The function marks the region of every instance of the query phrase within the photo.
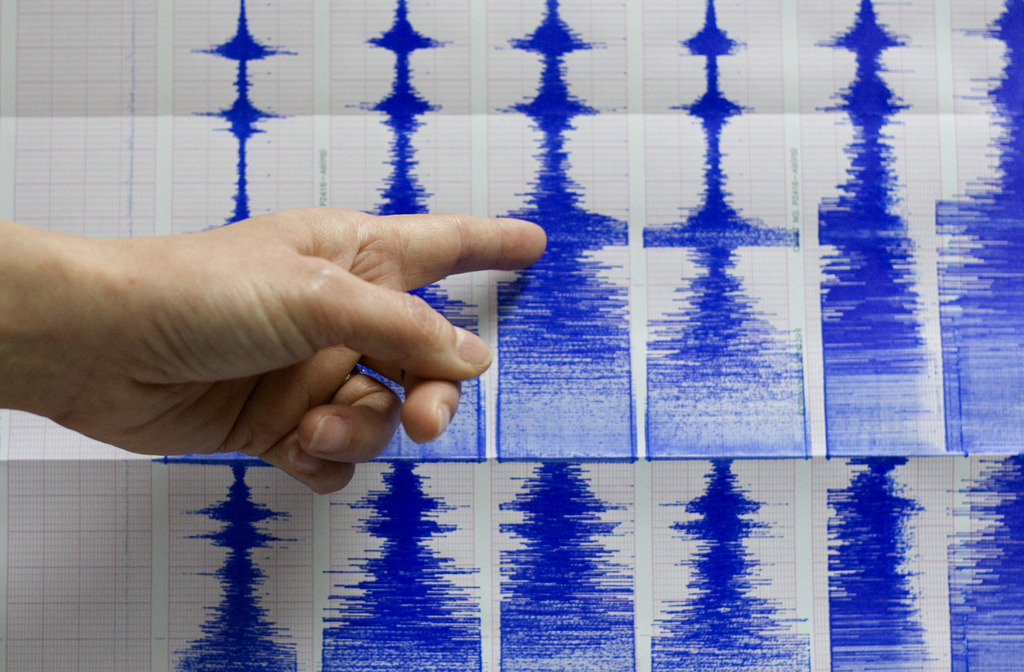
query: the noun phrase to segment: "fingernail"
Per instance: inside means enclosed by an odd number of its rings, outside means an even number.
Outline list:
[[[309,443],[308,450],[313,453],[322,455],[336,453],[347,447],[350,436],[350,430],[347,422],[337,416],[327,416],[320,421]]]
[[[446,404],[441,404],[438,409],[439,423],[438,436],[447,429],[452,417],[451,409]]]
[[[296,444],[290,448],[289,455],[289,459],[295,470],[301,473],[312,476],[316,474],[324,464],[323,460],[308,454]]]
[[[484,341],[474,334],[461,328],[457,328],[457,349],[460,356],[465,362],[477,367],[484,367],[489,364],[492,358],[492,354],[490,348]]]

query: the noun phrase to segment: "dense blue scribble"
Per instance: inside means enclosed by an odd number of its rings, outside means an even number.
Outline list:
[[[501,532],[513,534],[521,547],[501,553],[501,565],[503,578],[500,623],[502,672],[582,672],[586,671],[623,672],[634,670],[635,652],[632,579],[626,568],[612,561],[612,552],[605,546],[605,539],[614,533],[617,523],[604,522],[601,515],[612,508],[593,495],[579,463],[553,461],[540,464],[513,501],[501,505],[501,509],[521,512],[522,522],[501,525]]]
[[[394,78],[390,94],[370,109],[385,114],[385,124],[391,129],[393,138],[390,150],[391,173],[380,191],[383,199],[376,211],[382,215],[427,213],[426,199],[430,196],[419,183],[415,170],[418,164],[412,138],[423,123],[418,117],[437,108],[422,98],[413,86],[410,55],[417,50],[435,48],[441,44],[418,33],[409,22],[406,0],[398,0],[393,23],[389,30],[379,37],[369,40],[370,44],[395,53]],[[389,457],[453,458],[484,458],[486,434],[483,424],[483,410],[479,380],[474,379],[463,383],[459,412],[449,428],[441,438],[427,445],[415,445],[401,431],[384,454]],[[457,326],[476,332],[478,328],[474,307],[452,298],[437,284],[412,291]]]
[[[423,477],[416,474],[414,462],[402,460],[391,462],[391,470],[384,474],[382,490],[370,492],[355,508],[369,512],[360,530],[378,540],[380,549],[367,558],[355,561],[357,581],[344,586],[357,592],[329,597],[339,605],[331,610],[338,615],[325,617],[323,672],[350,670],[366,671],[427,670],[442,672],[481,670],[481,637],[477,603],[466,591],[453,583],[450,577],[476,571],[455,566],[453,559],[439,556],[433,548],[434,538],[453,532],[454,526],[439,524],[436,517],[449,508],[424,492]]]
[[[705,58],[707,90],[695,103],[680,107],[701,122],[707,144],[702,205],[689,211],[684,222],[645,230],[644,247],[687,247],[700,272],[675,292],[678,309],[650,322],[648,374],[647,439],[651,457],[703,454],[732,455],[744,454],[803,455],[806,450],[801,355],[790,339],[778,334],[756,309],[753,300],[744,294],[740,279],[734,273],[738,247],[789,246],[797,244],[796,232],[765,227],[759,222],[741,216],[730,203],[722,167],[721,135],[729,119],[743,111],[720,91],[718,58],[733,53],[738,45],[718,27],[714,2],[708,0],[704,28],[683,44],[693,55]]]
[[[986,35],[1006,44],[1004,77],[991,88],[990,98],[998,115],[995,125],[1003,131],[996,146],[999,156],[996,176],[968,199],[937,204],[938,232],[950,238],[943,252],[939,270],[940,305],[947,439],[947,450],[969,452],[1003,452],[1024,450],[1024,254],[1024,0],[1007,0],[1005,10]]]
[[[297,670],[295,644],[279,642],[283,634],[268,618],[257,591],[264,582],[264,574],[254,562],[253,551],[280,540],[260,530],[259,523],[282,515],[252,502],[250,489],[245,482],[246,467],[242,462],[231,463],[234,479],[225,501],[197,512],[225,525],[220,531],[197,537],[211,540],[215,546],[228,549],[224,565],[214,574],[220,579],[223,595],[219,606],[207,608],[211,617],[200,627],[205,636],[190,643],[187,649],[178,652],[178,661],[175,669],[179,672],[284,672]]]
[[[912,247],[905,222],[898,212],[897,181],[892,169],[892,153],[884,134],[885,125],[903,107],[882,79],[881,54],[890,48],[904,45],[880,26],[871,0],[861,0],[854,27],[828,45],[854,52],[857,69],[853,83],[839,95],[840,104],[834,109],[847,113],[854,130],[854,142],[846,151],[850,158],[849,181],[839,186],[840,197],[824,201],[819,210],[819,242],[833,251],[823,253],[823,281],[821,291],[822,333],[827,447],[829,454],[911,453],[928,451],[929,445],[917,434],[924,415],[920,390],[915,384],[926,368],[919,331],[918,299],[912,267]]]
[[[686,512],[698,516],[693,520],[672,524],[671,528],[696,541],[698,546],[693,558],[683,561],[693,569],[685,601],[669,603],[657,623],[659,631],[652,641],[652,668],[654,672],[721,671],[795,672],[810,669],[809,646],[793,632],[792,623],[778,617],[779,608],[773,602],[757,596],[754,588],[765,581],[758,576],[758,563],[746,546],[746,540],[767,525],[750,520],[760,510],[760,504],[748,498],[738,486],[729,460],[714,460],[704,495],[686,504]]]
[[[1024,520],[1024,456],[1013,456],[988,465],[978,480],[968,491],[971,531],[959,539],[952,549],[950,593],[950,626],[952,670],[956,672],[1008,672],[1019,670],[1024,662]]]
[[[570,179],[566,138],[576,116],[596,113],[569,92],[563,60],[567,54],[589,48],[560,17],[558,0],[547,0],[543,22],[531,35],[511,42],[515,48],[538,54],[542,60],[541,85],[534,100],[515,105],[511,110],[527,115],[541,135],[540,165],[524,208],[509,215],[539,223],[548,234],[547,252],[537,264],[498,286],[499,342],[498,452],[501,457],[603,456],[629,457],[635,453],[629,359],[629,331],[626,289],[601,276],[611,269],[592,255],[606,247],[627,245],[627,224],[581,208],[581,188]]]
[[[908,530],[910,519],[920,508],[913,500],[902,496],[893,476],[895,468],[907,462],[906,458],[859,458],[850,461],[857,468],[848,488],[828,491],[828,503],[835,513],[829,519],[829,618],[832,671],[886,672],[926,669],[927,651],[911,584],[912,575],[906,568],[912,541]]]
[[[236,139],[238,143],[237,176],[234,211],[226,223],[232,223],[248,218],[250,214],[247,184],[247,142],[254,135],[262,132],[256,125],[259,121],[278,116],[254,107],[249,97],[250,82],[248,73],[249,63],[275,55],[293,53],[265,46],[257,42],[248,29],[245,0],[241,0],[236,33],[228,42],[202,52],[222,57],[237,62],[237,76],[234,84],[237,94],[231,107],[204,115],[224,119],[229,125],[228,130]]]

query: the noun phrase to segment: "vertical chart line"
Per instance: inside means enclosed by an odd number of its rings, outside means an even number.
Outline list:
[[[652,465],[650,461],[641,459],[635,463],[634,493],[634,509],[635,605],[634,617],[637,629],[635,637],[636,654],[635,652],[636,672],[650,672],[652,668],[651,651],[654,615],[653,580],[654,567],[653,546]]]
[[[0,37],[0,219],[14,219],[14,171],[16,128],[16,95],[17,14],[17,0],[3,0],[0,10],[0,26],[2,30]]]
[[[794,482],[793,510],[795,557],[796,629],[799,636],[806,638],[811,672],[815,670],[815,642],[814,631],[815,619],[813,543],[814,539],[813,516],[812,459],[798,459],[793,462]]]
[[[3,509],[0,513],[0,538],[5,541],[3,548],[0,552],[0,669],[7,669],[8,656],[7,651],[8,632],[7,623],[7,596],[9,588],[8,579],[9,530],[8,515],[10,508],[8,485],[8,462],[5,458],[0,460],[0,505]]]
[[[330,206],[330,176],[329,172],[330,160],[329,152],[331,144],[330,116],[331,112],[330,87],[331,78],[330,63],[331,44],[330,25],[330,0],[315,0],[313,11],[314,15],[314,59],[313,66],[314,88],[314,137],[313,178],[314,192],[312,196],[312,202],[322,207]]]
[[[935,0],[936,48],[936,86],[939,120],[939,135],[941,166],[942,199],[946,200],[954,198],[958,190],[955,111],[955,97],[953,84],[952,27],[950,0]]]
[[[471,214],[478,217],[489,216],[488,195],[488,146],[487,59],[488,55],[487,0],[470,0],[470,126],[471,140],[470,174],[471,184]],[[491,346],[495,357],[490,370],[495,373],[498,369],[498,359],[496,326],[497,322],[496,305],[497,291],[496,284],[491,273],[482,271],[474,274],[473,283],[473,300],[478,307],[480,337]],[[482,395],[485,425],[485,458],[490,459],[497,457],[496,416],[497,374],[486,372],[480,382]]]
[[[173,105],[174,85],[173,76],[174,70],[173,29],[174,17],[172,0],[162,0],[157,6],[156,42],[157,46],[156,63],[157,116],[156,125],[154,215],[154,235],[168,235],[172,232],[173,204],[172,196],[173,184],[173,148],[174,134]]]
[[[647,322],[646,259],[643,242],[643,234],[646,223],[646,193],[644,101],[643,14],[641,2],[626,3],[627,80],[629,181],[628,239],[630,283],[629,287],[630,343],[633,403],[636,455],[638,459],[647,459],[646,432],[647,357],[646,346],[647,341],[646,326]]]
[[[809,348],[811,330],[821,331],[816,319],[812,322],[807,310],[805,252],[808,248],[806,237],[808,231],[803,221],[801,130],[799,46],[798,13],[797,0],[782,0],[782,41],[784,104],[784,140],[788,189],[787,206],[787,227],[799,231],[800,245],[791,249],[787,259],[790,325],[799,325],[799,348],[802,356],[804,415],[808,455],[824,455],[826,451],[824,425],[823,373],[820,360]]]
[[[329,597],[331,590],[331,584],[328,572],[331,568],[331,532],[330,517],[331,498],[326,496],[314,496],[313,501],[313,601],[312,608],[313,630],[313,650],[311,654],[316,670],[322,670],[323,664],[321,653],[323,649],[325,623],[324,618],[329,607]]]
[[[495,604],[492,588],[493,584],[493,561],[491,547],[493,528],[491,517],[492,499],[491,479],[494,460],[476,463],[474,470],[474,500],[473,505],[474,559],[475,565],[478,570],[477,593],[479,608],[481,640],[481,672],[498,672],[498,643],[493,608]]]
[[[169,668],[168,614],[169,606],[169,508],[168,467],[165,463],[154,461],[152,465],[151,478],[151,531],[152,536],[151,599],[151,672],[166,672]]]

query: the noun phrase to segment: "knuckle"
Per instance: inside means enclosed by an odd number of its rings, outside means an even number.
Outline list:
[[[442,318],[422,298],[407,294],[403,304],[405,313],[405,317],[411,333],[416,337],[412,340],[416,347],[429,347],[434,348],[454,340],[450,325]]]

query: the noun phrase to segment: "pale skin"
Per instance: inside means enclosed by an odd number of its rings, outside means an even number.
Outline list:
[[[379,455],[401,423],[414,442],[434,440],[445,430],[459,402],[459,382],[482,374],[493,356],[479,337],[455,327],[425,303],[405,292],[453,274],[485,269],[513,270],[532,264],[544,250],[545,236],[538,226],[513,219],[481,219],[458,215],[376,217],[348,210],[310,208],[273,213],[198,234],[118,240],[76,237],[0,221],[0,406],[39,414],[88,436],[133,452],[154,455],[240,451],[276,466],[320,494],[338,490],[348,483],[356,465]],[[404,386],[405,402],[373,378],[353,372],[357,362]]]

